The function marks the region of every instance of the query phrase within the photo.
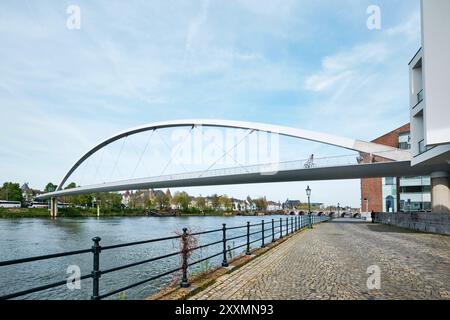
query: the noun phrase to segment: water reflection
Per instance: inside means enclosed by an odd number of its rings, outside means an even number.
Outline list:
[[[196,232],[221,228],[223,222],[229,227],[245,225],[246,222],[259,223],[263,218],[258,217],[139,217],[121,218],[59,218],[55,220],[38,218],[34,219],[0,219],[0,261],[80,249],[87,249],[92,247],[92,237],[101,236],[101,246],[172,236],[186,227]],[[92,254],[79,255],[0,268],[0,295],[26,289],[40,285],[66,279],[66,270],[69,265],[79,265],[82,275],[91,273],[92,265]],[[179,242],[174,240],[154,243],[103,251],[101,255],[101,270],[179,251]],[[100,293],[105,293],[148,278],[180,266],[180,257],[176,256],[152,263],[141,265],[102,276],[100,283]],[[32,299],[90,299],[92,287],[92,279],[82,281],[81,290],[70,291],[64,286],[29,295],[21,298]],[[126,291],[124,296],[128,299],[142,299],[171,282],[178,281],[178,275],[171,275]],[[197,260],[221,251],[221,244],[197,251],[192,259]],[[199,245],[221,240],[221,232],[204,235],[199,238]],[[220,256],[191,268],[191,273],[207,267],[220,264],[221,260]],[[245,233],[245,229],[229,231],[229,236],[237,236]],[[244,238],[234,241],[236,246],[245,242]],[[241,248],[232,254],[237,255],[243,252],[245,248]],[[264,217],[267,222],[280,217]],[[254,243],[252,247],[257,247],[259,243]],[[119,295],[114,295],[112,299],[117,299]],[[256,234],[253,238],[258,239]]]

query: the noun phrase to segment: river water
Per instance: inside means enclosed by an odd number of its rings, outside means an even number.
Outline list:
[[[244,226],[248,220],[253,224],[258,224],[264,219],[267,223],[266,229],[270,228],[272,218],[279,224],[279,215],[270,217],[163,217],[77,218],[59,218],[55,220],[35,218],[15,219],[0,219],[0,261],[91,248],[93,243],[91,239],[96,236],[101,237],[101,245],[105,246],[164,237],[174,236],[185,227],[195,232],[220,229],[225,222],[228,227]],[[92,269],[92,253],[8,266],[0,267],[0,296],[10,293],[68,279],[68,266],[79,266],[82,275],[90,274]],[[124,287],[179,267],[181,264],[179,255],[169,258],[102,275],[100,282],[100,294]],[[100,268],[103,270],[179,251],[180,247],[180,240],[165,241],[103,251],[100,255]],[[81,289],[71,290],[65,285],[20,297],[19,299],[90,299],[92,292],[92,279],[81,280]],[[178,282],[181,274],[174,274],[141,285],[110,297],[110,299],[142,299],[158,291],[167,284]],[[210,256],[222,250],[222,243],[195,252],[191,261]],[[220,256],[190,268],[191,273],[199,272],[220,264],[222,257]],[[197,239],[199,244],[211,243],[222,239],[222,231],[201,236]],[[227,237],[233,237],[246,234],[246,229],[229,230]],[[227,243],[231,248],[246,243],[246,237]],[[234,250],[232,257],[241,254],[246,247]],[[261,231],[261,226],[252,228],[251,232]],[[258,239],[262,236],[256,233],[251,239]],[[262,243],[254,243],[251,247],[257,247]],[[283,229],[285,229],[285,217],[283,217]]]

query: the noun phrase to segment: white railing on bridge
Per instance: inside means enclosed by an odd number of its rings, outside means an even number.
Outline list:
[[[216,169],[174,174],[145,178],[146,181],[169,181],[212,177],[223,176],[229,176],[247,174],[255,174],[268,175],[284,171],[306,169],[324,168],[355,165],[362,164],[362,158],[357,154],[340,156],[319,158],[312,158],[301,160],[255,165],[244,166],[229,168],[222,168]],[[387,160],[387,159],[382,162],[392,162],[392,160]],[[138,181],[141,179],[135,179]]]

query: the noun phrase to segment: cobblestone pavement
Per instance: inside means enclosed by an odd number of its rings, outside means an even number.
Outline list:
[[[384,225],[372,224],[355,220],[340,219],[316,226],[314,230],[309,230],[296,235],[284,243],[239,269],[218,279],[216,283],[196,295],[191,299],[211,299],[215,300],[228,299],[262,299],[266,300],[275,299],[291,300],[308,299],[450,299],[450,237],[438,235],[419,233]],[[381,270],[381,289],[372,291],[367,288],[367,267],[377,265]]]

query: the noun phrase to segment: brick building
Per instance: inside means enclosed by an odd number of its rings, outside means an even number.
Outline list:
[[[361,212],[389,212],[412,211],[421,211],[431,209],[431,197],[429,187],[429,177],[385,177],[379,178],[361,179]],[[410,125],[406,124],[372,141],[372,142],[392,147],[403,149],[410,149]],[[368,155],[363,155],[363,162],[373,161],[377,159],[368,159]]]

